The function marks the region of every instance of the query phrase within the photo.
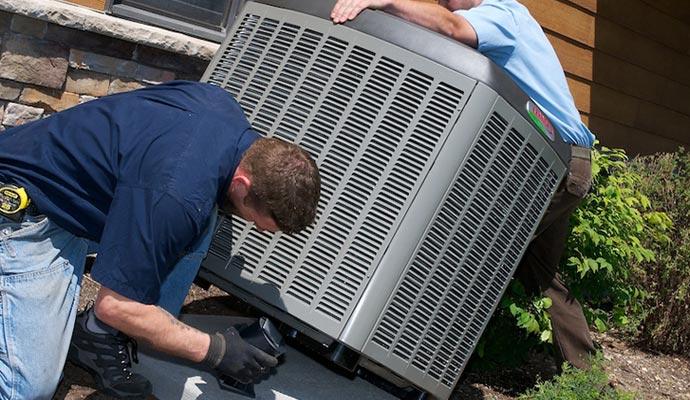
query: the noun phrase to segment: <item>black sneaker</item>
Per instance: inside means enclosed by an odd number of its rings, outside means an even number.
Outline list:
[[[124,399],[144,399],[152,394],[152,385],[145,377],[131,371],[131,361],[138,363],[136,341],[121,333],[115,335],[94,333],[87,329],[87,322],[91,315],[87,309],[77,316],[67,360],[84,369],[94,377],[100,391],[114,397]]]

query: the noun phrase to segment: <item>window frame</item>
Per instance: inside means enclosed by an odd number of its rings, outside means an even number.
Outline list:
[[[122,0],[106,0],[105,12],[111,15],[128,19],[152,25],[219,43],[223,41],[235,17],[246,0],[223,0],[228,2],[227,17],[223,20],[224,26],[219,26],[217,30],[195,24],[182,18],[178,19],[170,16],[161,14],[131,5],[122,4]]]

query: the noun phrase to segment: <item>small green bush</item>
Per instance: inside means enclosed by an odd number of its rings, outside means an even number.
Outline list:
[[[645,316],[648,309],[646,305],[651,292],[636,278],[641,272],[634,268],[641,263],[655,261],[655,255],[650,243],[669,243],[668,232],[672,225],[667,215],[652,208],[650,200],[641,190],[639,173],[628,166],[624,150],[603,148],[593,152],[593,186],[590,194],[574,213],[571,219],[571,228],[561,265],[561,274],[576,298],[580,300],[588,320],[601,330],[606,329],[611,323],[622,328],[634,330]]]
[[[609,379],[603,365],[604,361],[600,354],[592,358],[592,367],[588,370],[580,370],[572,367],[568,364],[564,363],[563,368],[563,372],[551,381],[541,382],[518,398],[522,400],[630,400],[639,398],[634,392],[624,392],[609,385]]]
[[[667,234],[672,225],[667,215],[652,208],[649,198],[640,189],[641,173],[629,168],[624,150],[602,147],[592,153],[593,185],[589,195],[572,215],[570,231],[560,266],[561,274],[575,296],[583,306],[586,318],[602,331],[612,324],[633,331],[649,315],[651,292],[638,277],[644,273],[640,265],[656,260],[651,243],[668,244],[670,239]],[[528,296],[520,283],[514,280],[499,305],[477,347],[470,368],[480,368],[515,365],[521,363],[532,349],[548,349],[552,339],[551,325],[548,315],[550,300],[539,296]]]
[[[633,269],[636,273],[635,279],[650,292],[645,304],[646,312],[640,316],[641,324],[638,338],[649,348],[666,353],[680,354],[690,358],[690,287],[690,154],[682,148],[678,152],[641,157],[631,162],[631,169],[641,176],[640,190],[647,194],[655,208],[666,213],[674,223],[674,229],[669,233],[671,240],[667,242],[654,241],[651,237],[642,243],[653,249],[657,256],[655,262],[636,262]]]
[[[510,284],[508,289],[479,341],[468,368],[476,370],[490,370],[499,367],[515,367],[525,362],[531,350],[536,350],[548,353],[552,342],[552,333],[550,320],[547,310],[551,304],[551,300],[544,297],[527,295],[523,285],[517,280],[513,280]]]

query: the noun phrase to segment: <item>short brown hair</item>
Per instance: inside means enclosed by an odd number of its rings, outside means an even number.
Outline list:
[[[315,162],[305,150],[295,144],[273,138],[258,138],[245,153],[240,163],[240,167],[250,175],[251,182],[250,201],[254,207],[272,216],[281,231],[288,233],[294,233],[304,229],[315,220],[320,193],[321,178]]]

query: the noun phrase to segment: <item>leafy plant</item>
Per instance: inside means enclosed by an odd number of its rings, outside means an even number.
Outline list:
[[[589,321],[602,331],[612,324],[634,330],[648,313],[649,307],[645,301],[650,298],[650,292],[638,278],[643,273],[639,264],[651,262],[656,259],[651,243],[669,243],[668,231],[673,225],[666,214],[652,209],[650,199],[640,190],[641,174],[630,169],[624,150],[603,147],[593,152],[592,166],[593,183],[591,192],[574,213],[570,222],[571,229],[560,265],[561,274],[575,296],[580,302]],[[552,342],[552,330],[548,313],[550,299],[539,296],[528,296],[520,283],[513,280],[478,345],[471,367],[510,366],[522,362],[531,349],[548,348],[547,344]]]
[[[635,327],[645,314],[644,303],[649,296],[649,291],[634,278],[639,274],[633,267],[638,263],[655,261],[655,255],[648,242],[669,243],[668,231],[673,225],[665,213],[652,210],[650,200],[640,189],[641,176],[628,167],[627,158],[623,150],[603,147],[593,153],[593,183],[592,192],[571,216],[571,229],[561,265],[562,274],[573,294],[583,303],[586,315],[600,330],[604,330],[611,322],[620,327]]]
[[[548,344],[553,342],[551,324],[548,312],[551,302],[550,298],[527,295],[524,286],[517,280],[513,280],[506,294],[501,300],[498,307],[479,342],[470,366],[471,369],[492,369],[499,366],[504,367],[516,366],[525,361],[530,350],[537,349],[548,352]]]
[[[553,343],[552,327],[548,311],[552,304],[552,300],[548,297],[530,296],[527,294],[523,285],[519,280],[512,280],[510,288],[513,296],[505,296],[500,304],[500,307],[509,310],[511,316],[515,319],[517,327],[522,329],[528,335],[536,335],[541,343]]]
[[[571,367],[568,363],[564,363],[563,368],[563,372],[552,380],[537,384],[534,388],[529,390],[518,398],[522,400],[630,400],[640,398],[634,392],[624,392],[609,385],[609,379],[603,366],[604,362],[602,355],[598,355],[592,358],[592,367],[588,370],[582,370]]]
[[[643,242],[657,253],[656,261],[635,263],[636,278],[650,293],[646,303],[645,313],[640,317],[642,321],[638,338],[649,348],[664,352],[690,356],[690,277],[690,154],[682,148],[677,152],[660,154],[638,158],[631,163],[631,168],[642,177],[640,184],[641,190],[647,194],[656,208],[666,213],[674,223],[674,228],[669,234],[671,242],[661,242],[649,238]]]

